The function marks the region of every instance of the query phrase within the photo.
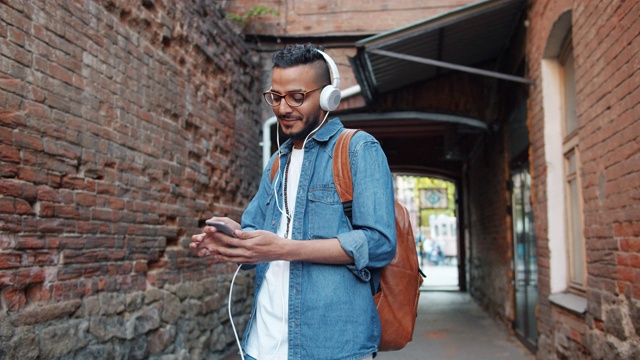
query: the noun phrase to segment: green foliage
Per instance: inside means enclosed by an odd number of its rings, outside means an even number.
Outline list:
[[[254,18],[266,15],[274,15],[278,16],[281,14],[274,9],[270,8],[265,5],[259,5],[241,14],[231,13],[227,14],[227,18],[240,24],[244,26],[248,23]]]

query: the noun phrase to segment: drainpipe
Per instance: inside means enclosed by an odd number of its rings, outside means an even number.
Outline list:
[[[277,123],[277,119],[274,115],[265,121],[263,125],[262,132],[262,141],[260,144],[262,147],[263,169],[266,167],[271,155],[271,134],[270,129],[273,124]],[[341,91],[341,100],[358,94],[362,91],[360,85],[356,85]]]
[[[343,90],[341,90],[341,99],[345,99],[352,96],[359,94],[361,92],[361,88],[360,85],[356,85],[354,86],[353,86]]]
[[[270,130],[271,126],[277,122],[277,119],[274,115],[265,121],[263,125],[262,134],[262,141],[260,144],[262,148],[263,170],[266,167],[271,155],[271,134]]]

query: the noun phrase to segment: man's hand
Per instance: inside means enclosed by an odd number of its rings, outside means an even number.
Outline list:
[[[220,232],[214,226],[204,226],[203,233],[194,235],[189,247],[197,250],[196,255],[201,256],[212,255],[215,261],[222,262],[232,262],[246,264],[256,264],[262,262],[267,262],[277,260],[286,260],[283,258],[286,247],[286,243],[291,243],[291,241],[280,237],[273,233],[261,230],[244,232],[238,223],[226,217],[214,217],[209,220],[222,222],[229,226],[234,232],[237,238],[231,237]]]
[[[282,238],[271,232],[260,230],[254,231],[236,231],[238,238],[234,238],[227,236],[218,236],[225,246],[216,248],[217,253],[215,254],[216,260],[226,261],[244,264],[254,264],[279,260],[290,260],[286,258],[286,250],[293,242],[290,240]]]
[[[192,241],[189,245],[190,248],[197,249],[197,256],[203,256],[210,255],[215,256],[219,254],[219,250],[228,246],[222,239],[227,236],[217,231],[215,227],[209,226],[204,226],[203,233],[192,236]],[[209,220],[211,220],[225,223],[235,232],[241,229],[240,225],[236,222],[226,217],[214,217]]]
[[[242,231],[238,223],[228,218],[215,217],[210,220],[225,222],[233,230],[237,238],[231,237],[221,233],[211,226],[205,226],[202,234],[193,235],[190,248],[197,249],[197,256],[211,255],[218,262],[232,262],[242,264],[254,264],[279,260],[292,261],[305,261],[328,264],[352,264],[353,260],[342,248],[337,238],[299,241],[283,238],[271,232],[262,230],[248,231]]]

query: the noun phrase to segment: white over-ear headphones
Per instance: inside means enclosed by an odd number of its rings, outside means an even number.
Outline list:
[[[338,88],[340,84],[340,78],[338,70],[336,65],[332,58],[328,55],[322,51],[316,49],[324,58],[329,67],[332,77],[332,84],[324,87],[321,92],[320,99],[320,106],[323,110],[327,111],[331,111],[335,110],[338,106],[340,102],[341,98],[341,93]]]

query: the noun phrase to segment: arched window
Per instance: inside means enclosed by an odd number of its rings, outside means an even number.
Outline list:
[[[542,63],[542,90],[544,109],[545,139],[545,154],[548,166],[547,187],[547,214],[549,221],[549,244],[551,252],[551,292],[567,291],[582,294],[586,283],[585,245],[583,231],[583,216],[580,178],[579,119],[577,115],[575,63],[572,40],[571,12],[562,15],[554,25],[546,47]]]
[[[565,217],[567,225],[566,234],[569,259],[569,286],[584,292],[586,269],[582,216],[582,200],[580,188],[580,156],[578,144],[578,120],[576,112],[575,69],[571,35],[564,42],[559,59],[562,71],[563,79],[562,83],[564,90],[563,103],[564,107],[563,118],[563,147],[565,190]]]

